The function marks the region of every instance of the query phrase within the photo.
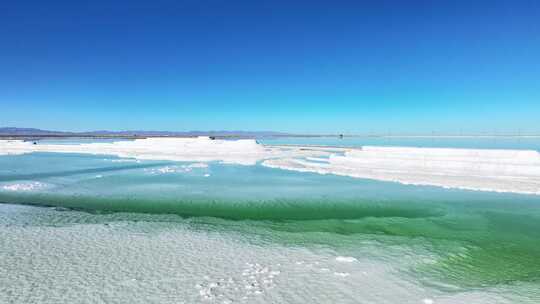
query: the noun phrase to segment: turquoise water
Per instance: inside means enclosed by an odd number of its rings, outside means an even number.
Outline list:
[[[232,287],[228,291],[232,301],[271,302],[285,295],[295,295],[289,302],[302,303],[314,297],[328,301],[394,303],[398,299],[404,303],[420,303],[431,300],[435,303],[537,303],[540,297],[540,197],[535,196],[454,190],[431,187],[421,187],[343,177],[286,171],[258,166],[242,166],[211,163],[206,167],[177,162],[124,160],[109,156],[48,153],[34,153],[25,155],[0,157],[0,203],[0,225],[10,233],[0,234],[0,260],[9,261],[26,250],[24,241],[30,231],[39,231],[52,245],[38,241],[41,254],[30,258],[32,262],[82,258],[57,249],[68,236],[85,246],[103,237],[112,237],[121,245],[126,237],[138,239],[143,233],[149,247],[139,248],[151,257],[152,247],[163,246],[155,241],[166,232],[169,243],[180,239],[198,244],[214,244],[210,251],[230,262],[221,261],[213,266],[213,270],[234,265],[227,254],[246,247],[256,252],[250,259],[261,259],[272,265],[291,263],[290,268],[279,270],[297,281],[320,279],[323,285],[336,287],[330,292],[316,284],[275,283],[276,289],[264,289],[264,297],[242,299]],[[331,259],[335,256],[354,257],[356,261],[329,272],[335,276],[321,278],[303,265],[311,258]],[[13,277],[18,284],[40,285],[40,277],[18,276],[14,273],[28,273],[24,262],[15,261],[16,269],[0,262],[0,269]],[[198,263],[181,268],[191,275],[181,289],[191,290],[198,274],[204,272]],[[6,281],[0,289],[0,296],[18,300],[16,283]],[[109,234],[93,234],[115,223],[128,223]],[[353,284],[367,284],[361,277],[364,272],[372,274],[370,288],[360,288]],[[169,254],[196,256],[189,248],[176,248]],[[116,254],[126,263],[138,263],[134,257],[125,256],[121,246]],[[150,265],[140,275],[152,275],[160,265]],[[87,252],[95,250],[111,240],[101,240]],[[105,267],[99,270],[102,276],[114,278]],[[375,265],[384,270],[368,272]],[[175,300],[191,296],[187,291]],[[213,258],[209,256],[199,263],[211,262]],[[13,204],[42,207],[13,207]],[[186,302],[203,300],[198,296]],[[318,268],[321,272],[332,265]],[[140,299],[149,299],[147,293]],[[284,251],[289,258],[281,256]]]

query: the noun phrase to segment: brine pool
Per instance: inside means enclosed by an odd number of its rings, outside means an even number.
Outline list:
[[[255,166],[124,159],[109,156],[51,153],[0,156],[0,303],[421,303],[540,303],[540,196],[456,190],[297,172]]]

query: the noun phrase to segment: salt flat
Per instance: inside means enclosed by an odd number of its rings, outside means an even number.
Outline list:
[[[92,143],[72,145],[31,143],[18,140],[0,140],[0,154],[22,154],[38,152],[78,153],[113,155],[124,158],[133,158],[143,160],[162,160],[208,162],[217,162],[242,165],[254,165],[259,163],[267,167],[304,172],[338,175],[416,185],[424,185],[473,190],[518,193],[540,195],[540,152],[531,150],[509,150],[401,147],[381,147],[367,146],[359,148],[311,147],[307,146],[280,146],[262,145],[251,139],[235,140],[212,140],[206,137],[196,138],[153,138],[107,143]]]

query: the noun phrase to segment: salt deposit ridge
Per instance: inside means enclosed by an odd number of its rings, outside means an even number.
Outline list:
[[[21,154],[36,152],[82,153],[115,155],[119,157],[145,160],[163,160],[205,162],[216,161],[224,163],[244,165],[254,165],[260,161],[263,166],[288,170],[326,174],[331,174],[417,185],[426,185],[484,191],[509,192],[540,195],[540,152],[529,150],[495,150],[438,148],[380,147],[345,148],[293,146],[266,146],[258,144],[255,140],[211,140],[205,137],[197,138],[153,138],[107,143],[95,143],[71,145],[31,143],[18,140],[0,140],[0,155]]]

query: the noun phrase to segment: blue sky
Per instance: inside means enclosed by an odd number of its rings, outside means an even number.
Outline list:
[[[540,132],[540,1],[220,1],[216,0],[166,1],[20,1],[3,1],[0,5],[0,125],[64,130],[125,129],[168,130],[269,130],[309,133],[343,132],[347,133],[516,132]]]

